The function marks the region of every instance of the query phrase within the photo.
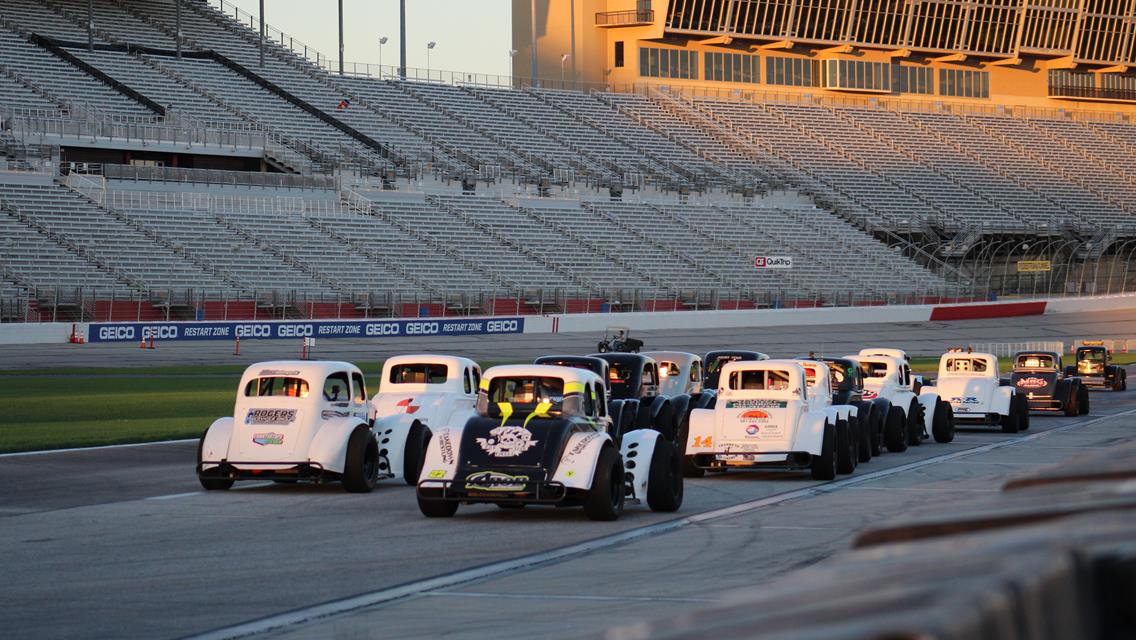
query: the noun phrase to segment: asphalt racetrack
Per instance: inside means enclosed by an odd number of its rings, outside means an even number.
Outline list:
[[[196,443],[184,442],[0,457],[0,557],[4,558],[0,628],[12,638],[114,638],[236,637],[252,633],[291,638],[577,638],[643,620],[664,618],[738,596],[770,579],[844,551],[860,528],[919,512],[952,509],[997,491],[1008,477],[1132,439],[1136,426],[1136,393],[1093,392],[1091,415],[1074,418],[1034,415],[1030,431],[1012,436],[990,428],[962,429],[952,444],[926,443],[901,454],[885,454],[830,483],[818,483],[799,473],[730,472],[687,481],[684,506],[677,514],[656,514],[632,505],[616,523],[589,522],[580,509],[462,507],[453,520],[427,520],[419,514],[411,487],[385,480],[373,494],[345,494],[338,485],[298,486],[247,483],[230,492],[204,493],[192,473]],[[1136,335],[1136,313],[1112,313],[939,323],[790,329],[684,330],[641,334],[649,348],[703,351],[717,347],[749,347],[784,356],[808,352],[842,354],[863,346],[898,346],[916,354],[936,354],[948,346],[970,343]],[[391,354],[430,350],[495,360],[523,359],[549,352],[586,352],[594,348],[595,335],[560,334],[433,341],[407,339],[377,343],[322,341],[315,356],[369,362]],[[198,344],[142,350],[124,345],[42,345],[0,348],[4,368],[234,362],[230,346]],[[248,341],[239,362],[294,355],[286,344]]]

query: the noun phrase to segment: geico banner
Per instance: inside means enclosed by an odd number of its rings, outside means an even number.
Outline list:
[[[96,323],[89,324],[88,342],[116,342],[147,341],[194,340],[273,339],[308,338],[365,338],[499,334],[524,333],[524,317],[505,317],[477,319],[446,319],[335,321],[286,321],[200,322]]]
[[[792,268],[793,258],[789,256],[757,256],[754,260],[754,267],[758,269],[788,269]]]

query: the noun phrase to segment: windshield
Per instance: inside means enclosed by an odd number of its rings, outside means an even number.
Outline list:
[[[947,372],[956,373],[983,373],[987,371],[987,364],[984,359],[972,358],[952,358],[947,360],[946,369]]]
[[[634,397],[638,395],[638,389],[634,386],[636,374],[638,367],[638,363],[612,363],[609,368],[608,376],[610,385],[612,390],[612,396],[618,398]]]
[[[307,381],[297,377],[262,377],[248,381],[243,394],[247,397],[267,397],[271,396],[282,397],[293,397],[306,398],[309,394],[309,386]]]
[[[662,361],[658,363],[660,377],[664,379],[669,377],[678,376],[680,372],[679,366],[676,363],[667,361]]]
[[[887,375],[887,364],[882,362],[862,362],[860,368],[865,378],[885,378]]]
[[[706,363],[706,370],[707,374],[715,374],[719,373],[722,367],[727,363],[735,361],[742,360],[744,356],[736,355],[719,355],[714,357]]]
[[[441,384],[446,382],[448,378],[448,366],[443,364],[405,364],[392,367],[390,373],[389,382],[395,384]]]
[[[1094,349],[1090,350],[1084,350],[1080,352],[1078,359],[1091,362],[1103,362],[1105,358],[1105,354],[1103,350],[1097,350]]]
[[[1055,368],[1054,360],[1052,356],[1045,354],[1030,354],[1019,356],[1017,360],[1016,366],[1020,368]]]
[[[562,379],[553,377],[527,377],[515,377],[495,378],[490,382],[489,399],[491,404],[506,403],[525,405],[534,405],[545,402],[550,403],[557,409],[564,399],[564,383]]]
[[[789,372],[776,370],[757,370],[755,371],[736,371],[731,373],[729,377],[729,388],[733,390],[784,390],[789,388]]]

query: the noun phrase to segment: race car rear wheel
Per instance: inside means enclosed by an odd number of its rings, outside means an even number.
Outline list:
[[[417,496],[417,500],[420,511],[424,516],[432,518],[445,518],[454,516],[460,503],[453,501],[431,498],[423,496],[423,491],[429,491],[440,492],[437,490],[426,490],[420,489]]]
[[[836,423],[836,465],[838,474],[850,474],[855,470],[858,460],[855,448],[855,439],[847,420],[840,419]]]
[[[935,410],[932,420],[932,434],[936,442],[941,443],[948,443],[953,441],[955,434],[955,424],[953,412],[951,405],[940,398],[936,398]]]
[[[652,511],[663,512],[675,512],[682,504],[684,491],[681,456],[672,444],[660,439],[657,443],[650,462],[647,496],[647,503]]]
[[[417,420],[410,428],[404,450],[403,466],[404,480],[408,486],[415,486],[419,478],[431,436],[431,431]]]
[[[884,444],[889,452],[896,453],[906,451],[908,445],[907,424],[907,420],[902,410],[897,407],[891,406],[885,420],[883,436]]]
[[[870,431],[871,427],[871,420],[862,420],[859,415],[854,417],[850,418],[850,422],[854,427],[853,432],[858,441],[857,450],[859,463],[865,463],[870,461],[873,455],[872,448],[872,440]]]
[[[1001,424],[1001,428],[1004,433],[1017,433],[1020,429],[1019,405],[1017,401],[1018,395],[1014,394],[1010,400],[1008,413],[1001,416],[1000,420]]]
[[[917,398],[912,398],[907,414],[908,446],[918,446],[922,444],[922,439],[925,428],[925,417],[924,408]]]
[[[1080,414],[1080,404],[1081,394],[1079,388],[1074,386],[1069,392],[1063,408],[1063,414],[1067,417],[1074,417]]]
[[[1019,430],[1024,431],[1028,430],[1030,426],[1030,415],[1028,399],[1023,395],[1015,394],[1015,398],[1017,398],[1019,411]]]
[[[873,406],[868,426],[870,442],[870,449],[872,457],[877,457],[881,455],[883,451],[883,435],[885,420],[885,414]]]
[[[1078,394],[1078,409],[1080,415],[1087,415],[1090,411],[1090,397],[1088,392],[1088,388],[1080,384]]]
[[[370,429],[363,425],[359,425],[353,430],[348,442],[344,470],[341,481],[346,492],[359,493],[366,493],[371,491],[377,482],[379,461],[378,446]]]
[[[837,457],[836,453],[837,443],[836,430],[834,426],[826,421],[823,434],[821,454],[812,456],[810,472],[813,479],[825,481],[832,480],[837,476]]]
[[[209,475],[210,469],[199,473],[199,482],[206,491],[227,490],[233,486],[234,482],[232,478],[225,476]],[[199,440],[197,452],[197,459],[199,466],[202,460],[202,452],[205,439],[208,429],[206,429]]]
[[[625,495],[624,469],[621,457],[613,448],[605,447],[598,457],[591,488],[584,499],[584,510],[589,519],[599,521],[612,521],[617,519],[623,510]]]

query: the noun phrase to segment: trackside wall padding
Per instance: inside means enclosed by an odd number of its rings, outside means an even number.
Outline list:
[[[1045,314],[1047,301],[1034,301],[1017,303],[969,305],[947,306],[934,307],[930,316],[930,321],[958,320],[1027,316]]]

